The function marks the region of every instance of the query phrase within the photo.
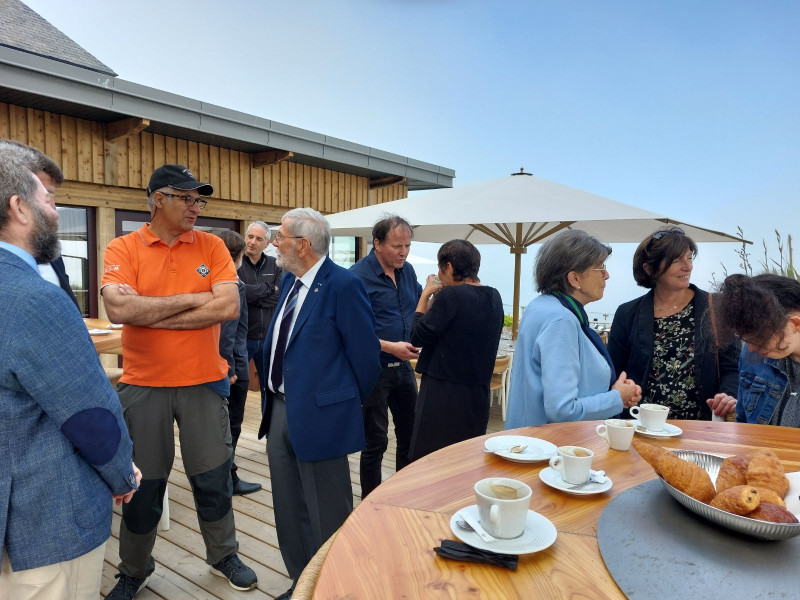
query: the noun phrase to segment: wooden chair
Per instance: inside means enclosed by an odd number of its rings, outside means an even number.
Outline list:
[[[505,412],[507,393],[507,377],[511,360],[510,354],[497,358],[494,366],[492,378],[490,385],[490,406],[495,392],[499,392],[499,400],[501,405],[503,420],[505,420]]]
[[[337,531],[324,543],[311,559],[299,577],[292,595],[292,600],[311,600],[321,568],[332,543],[338,532]]]

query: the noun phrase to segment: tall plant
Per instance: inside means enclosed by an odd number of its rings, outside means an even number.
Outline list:
[[[800,275],[794,266],[793,257],[793,240],[791,234],[786,235],[786,245],[784,246],[783,237],[777,228],[775,232],[778,254],[777,259],[770,257],[766,240],[762,238],[763,260],[759,260],[757,264],[759,268],[758,273],[772,273],[800,280]],[[748,250],[742,227],[737,226],[737,236],[741,241],[741,247],[734,250],[738,257],[740,272],[750,276],[754,275],[754,266],[751,258],[751,254]],[[715,273],[711,275],[711,285],[718,288],[721,282],[716,280]],[[721,262],[723,279],[727,277],[729,273],[725,264]]]

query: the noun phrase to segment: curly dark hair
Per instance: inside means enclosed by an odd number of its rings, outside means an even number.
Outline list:
[[[633,260],[633,276],[639,286],[650,289],[655,287],[656,280],[668,269],[673,262],[681,257],[688,251],[692,251],[692,258],[696,257],[698,250],[694,241],[678,227],[660,229],[643,240],[636,249]],[[645,264],[649,267],[650,273],[645,270]]]
[[[800,311],[800,281],[787,277],[771,274],[763,274],[752,277],[740,274],[734,274],[725,279],[718,293],[712,296],[713,318],[714,325],[720,335],[720,341],[728,340],[735,336],[751,345],[766,346],[776,335],[780,348],[790,313]]]

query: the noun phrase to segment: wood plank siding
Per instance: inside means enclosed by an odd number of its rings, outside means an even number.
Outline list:
[[[69,197],[59,191],[57,203],[99,206],[82,200],[79,193],[86,193],[91,199],[103,194],[106,207],[131,209],[131,191],[135,189],[140,200],[134,210],[145,210],[145,201],[142,193],[154,168],[166,163],[178,163],[189,167],[199,180],[211,183],[215,189],[215,199],[226,203],[210,202],[202,216],[246,219],[253,215],[266,218],[261,212],[266,205],[277,210],[267,212],[272,220],[290,208],[308,206],[325,213],[333,213],[407,197],[407,186],[396,184],[369,191],[369,178],[302,164],[289,160],[259,168],[252,168],[250,154],[224,148],[159,135],[144,131],[110,141],[106,139],[106,124],[4,103],[0,103],[0,138],[8,138],[28,144],[44,152],[62,168]],[[234,210],[229,203],[239,203],[241,210]]]

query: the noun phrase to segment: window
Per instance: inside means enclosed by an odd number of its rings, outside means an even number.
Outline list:
[[[332,239],[329,254],[331,259],[338,265],[348,268],[355,264],[358,259],[358,246],[356,237],[346,236],[334,236]]]
[[[63,206],[57,206],[59,217],[59,227],[58,232],[61,243],[61,253],[70,285],[78,301],[79,309],[84,317],[97,317],[97,295],[95,239],[94,208]]]

